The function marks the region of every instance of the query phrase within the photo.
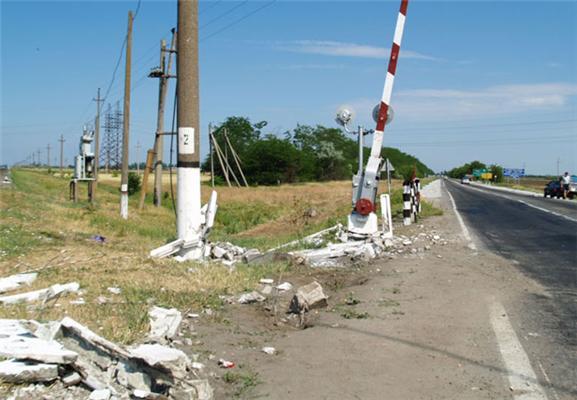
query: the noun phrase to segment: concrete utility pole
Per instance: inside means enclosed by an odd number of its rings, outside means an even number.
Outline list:
[[[129,153],[129,131],[130,109],[131,70],[132,29],[133,21],[132,11],[128,11],[128,26],[127,30],[125,75],[124,100],[123,136],[122,162],[121,177],[121,192],[120,213],[122,218],[128,219],[128,175]]]
[[[163,147],[164,115],[166,95],[168,88],[168,84],[172,67],[173,53],[174,55],[177,34],[173,28],[172,33],[171,45],[169,50],[168,63],[166,63],[166,43],[163,39],[161,42],[161,47],[160,62],[161,74],[159,82],[159,96],[157,120],[157,127],[154,146],[154,152],[156,158],[154,168],[154,182],[153,199],[155,207],[160,207],[162,200],[162,178],[163,168],[162,164],[163,160]]]
[[[178,91],[178,106],[177,110],[178,132],[177,181],[177,238],[187,241],[193,241],[199,239],[201,235],[201,195],[199,153],[200,155],[199,106],[198,45],[198,0],[178,0],[178,22],[177,61]],[[186,258],[198,257],[194,252],[203,250],[198,248],[183,249],[182,256]]]
[[[59,140],[60,144],[60,175],[63,176],[63,153],[64,143],[65,141],[62,134]]]
[[[97,185],[99,168],[100,158],[100,120],[101,104],[104,100],[100,98],[100,88],[98,88],[97,93],[97,98],[92,100],[95,101],[97,105],[97,110],[95,120],[95,154],[94,177],[94,182],[93,187],[95,191]]]
[[[50,169],[50,164],[51,166],[50,159],[50,151],[51,147],[49,143],[47,146],[47,167],[49,171]]]
[[[41,166],[41,150],[39,150],[41,149],[37,150],[37,158],[38,166]]]

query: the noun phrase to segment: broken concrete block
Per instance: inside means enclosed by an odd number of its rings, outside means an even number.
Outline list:
[[[119,384],[132,390],[137,390],[150,391],[152,383],[151,378],[147,375],[140,371],[135,370],[125,363],[120,362],[118,366],[116,378]]]
[[[69,364],[74,362],[77,358],[78,354],[72,351],[65,349],[60,343],[53,341],[48,341],[32,337],[20,336],[13,336],[6,338],[0,338],[0,356],[7,358],[12,358],[18,360],[31,360],[40,362],[60,364]]]
[[[187,355],[180,350],[157,344],[144,344],[130,349],[131,357],[139,358],[145,361],[150,366],[156,368],[162,368],[170,371],[176,378],[183,378],[186,374],[186,370],[190,367],[191,362]]]
[[[230,251],[228,251],[224,254],[223,259],[229,261],[233,261],[235,257],[235,256],[234,252]]]
[[[327,301],[328,297],[324,294],[322,287],[318,282],[313,282],[299,288],[290,303],[289,310],[294,313],[301,313],[313,309],[327,306]]]
[[[244,263],[249,263],[262,256],[262,254],[259,250],[255,249],[249,249],[242,255],[242,259]]]
[[[90,395],[87,400],[109,400],[112,394],[110,390],[111,389],[100,389],[98,390],[94,390]]]
[[[273,347],[266,346],[268,347],[264,347],[260,350],[263,350],[261,351],[267,354],[272,355],[276,354],[276,349]]]
[[[258,289],[258,290],[262,295],[267,296],[271,295],[273,288],[273,286],[268,284],[262,284]]]
[[[182,313],[175,308],[169,309],[153,306],[149,311],[150,323],[150,330],[149,337],[155,340],[162,341],[173,338],[175,336],[182,321]]]
[[[79,289],[79,284],[75,282],[64,284],[65,285],[57,284],[51,286],[51,287],[44,289],[7,296],[0,296],[0,303],[5,304],[14,304],[26,302],[46,301],[61,294],[73,292],[77,292]]]
[[[227,251],[221,247],[215,245],[212,249],[212,253],[213,257],[218,259],[223,258]]]
[[[81,382],[82,378],[76,371],[65,376],[61,379],[63,383],[66,387],[75,385]]]
[[[202,379],[200,380],[193,380],[188,383],[194,387],[196,391],[196,399],[201,400],[214,400],[214,393],[212,388],[207,379]]]
[[[260,279],[259,283],[263,284],[267,284],[272,285],[274,283],[274,279],[268,278],[263,278],[261,279]]]
[[[291,289],[292,289],[293,285],[291,283],[287,282],[283,282],[283,283],[276,286],[276,289],[280,291],[287,291]]]
[[[122,291],[121,288],[117,287],[108,287],[107,290],[111,293],[117,295],[119,295],[121,292]]]
[[[17,274],[6,277],[0,279],[0,293],[2,293],[20,288],[24,285],[29,285],[36,280],[38,273],[26,273],[24,274]]]
[[[266,300],[266,298],[259,293],[255,291],[252,291],[254,292],[242,294],[238,299],[238,303],[243,304],[249,304],[257,302],[262,302]]]
[[[0,362],[0,381],[8,383],[46,382],[52,381],[58,379],[58,366],[55,364],[46,364],[31,362],[8,360]]]

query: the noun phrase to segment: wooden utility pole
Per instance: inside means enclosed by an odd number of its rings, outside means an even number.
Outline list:
[[[96,188],[96,184],[98,180],[99,165],[100,159],[100,122],[101,104],[104,100],[100,96],[100,88],[97,89],[97,98],[92,100],[96,102],[97,106],[95,121],[95,156],[94,179],[94,188]]]
[[[128,11],[128,24],[126,41],[125,72],[124,101],[123,130],[122,168],[121,169],[121,192],[120,213],[122,218],[128,219],[128,175],[129,153],[129,132],[130,110],[131,71],[132,30],[133,20],[133,16],[132,11]]]
[[[47,146],[47,166],[49,172],[50,170],[50,151],[51,147],[49,143]]]
[[[63,136],[62,133],[59,140],[60,144],[60,175],[63,176],[63,155],[64,143],[65,141]]]
[[[178,130],[177,181],[177,237],[185,242],[199,240],[201,233],[201,201],[200,162],[199,96],[198,41],[198,0],[178,0],[178,31],[177,54],[178,98],[177,110]],[[194,253],[202,250],[201,246],[188,249],[183,249],[181,256],[197,258],[203,255]]]
[[[136,161],[137,173],[139,176],[140,172],[139,164],[140,158],[140,151],[142,147],[139,141],[138,140],[136,147]]]
[[[170,49],[168,51],[168,64],[166,61],[166,43],[163,39],[161,42],[161,48],[160,61],[161,75],[159,81],[159,95],[157,121],[157,126],[154,145],[155,160],[154,171],[154,189],[153,200],[156,207],[161,207],[162,195],[163,151],[164,116],[166,95],[168,88],[168,84],[172,67],[173,56],[175,49],[177,35],[175,30],[173,29]]]

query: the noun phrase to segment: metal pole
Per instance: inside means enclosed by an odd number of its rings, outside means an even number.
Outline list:
[[[50,151],[51,147],[49,143],[47,146],[47,166],[49,172],[50,170]]]
[[[129,153],[129,131],[130,109],[131,65],[132,32],[133,18],[132,12],[129,11],[128,16],[127,42],[126,49],[125,79],[124,94],[123,136],[121,186],[121,196],[120,213],[122,218],[127,219],[128,217],[128,175]]]
[[[198,0],[178,0],[178,22],[177,61],[178,91],[177,117],[178,123],[177,188],[177,236],[186,242],[200,239],[201,231],[201,195],[199,153],[200,155],[199,102],[198,47]],[[197,258],[202,255],[191,253],[201,251],[199,246],[183,250],[183,257],[189,256]]]
[[[388,192],[390,195],[391,191],[391,187],[390,170],[390,163],[387,157],[386,161],[386,165],[387,181]]]
[[[209,123],[209,139],[210,159],[211,179],[211,185],[214,189],[215,182],[214,184],[214,162],[213,145],[212,140],[213,132],[212,123]]]
[[[63,145],[65,140],[64,139],[62,133],[61,136],[59,140],[60,144],[60,175],[63,176]]]
[[[360,174],[361,175],[364,168],[363,150],[364,144],[363,136],[364,134],[363,129],[360,125],[358,128],[358,134],[359,154],[359,162],[358,173],[360,178]]]

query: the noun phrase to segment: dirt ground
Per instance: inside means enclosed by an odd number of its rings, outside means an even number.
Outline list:
[[[511,263],[482,249],[472,251],[463,239],[459,225],[446,196],[436,200],[445,212],[443,216],[429,218],[422,223],[399,229],[396,233],[414,237],[422,232],[438,234],[446,244],[435,244],[427,251],[408,251],[353,268],[330,270],[296,270],[285,276],[272,278],[279,282],[287,280],[296,286],[318,280],[329,296],[329,307],[310,313],[305,329],[297,329],[285,314],[290,296],[282,296],[258,305],[230,305],[209,319],[203,316],[195,323],[196,341],[187,351],[197,354],[214,380],[216,398],[310,399],[511,399],[509,385],[489,320],[489,305],[498,300],[508,310],[519,295],[541,292],[541,288],[517,272]],[[235,368],[225,370],[217,368],[216,361],[221,358],[235,362]],[[274,346],[278,353],[270,356],[261,351],[262,346]],[[411,247],[423,246],[415,242]]]

